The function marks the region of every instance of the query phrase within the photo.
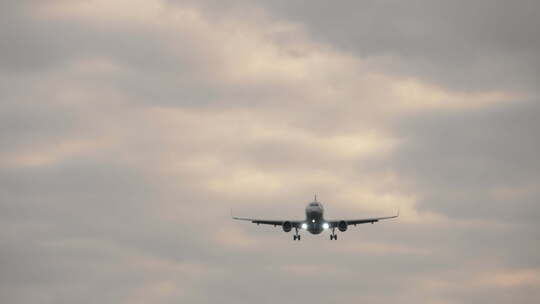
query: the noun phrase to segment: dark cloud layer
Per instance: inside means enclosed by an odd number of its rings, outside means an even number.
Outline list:
[[[0,161],[0,301],[7,303],[250,303],[254,302],[489,303],[531,303],[540,296],[540,261],[538,257],[539,176],[538,105],[538,8],[536,2],[471,1],[356,2],[274,1],[196,1],[5,1],[0,4]],[[239,215],[300,218],[313,192],[318,192],[330,218],[388,215],[401,205],[400,220],[356,227],[330,244],[326,236],[303,235],[302,242],[292,242],[280,229],[230,221],[230,207]]]
[[[540,53],[540,40],[535,30],[540,27],[540,8],[537,1],[526,0],[509,3],[505,1],[420,1],[345,1],[335,4],[324,1],[262,1],[256,2],[280,19],[301,24],[314,37],[341,49],[355,53],[361,58],[373,59],[383,65],[387,71],[407,77],[416,77],[445,86],[466,90],[477,90],[499,88],[536,90],[540,68],[537,54]],[[224,4],[219,1],[196,2],[196,4],[219,15],[224,12],[245,10],[253,5],[251,1],[236,1]]]
[[[460,111],[447,113],[434,113],[428,116],[424,115],[406,119],[398,126],[406,143],[398,154],[396,164],[405,175],[420,184],[421,189],[429,189],[425,202],[419,206],[427,208],[443,208],[446,213],[461,217],[466,216],[494,216],[496,220],[512,219],[518,221],[535,222],[539,212],[537,201],[539,192],[537,191],[539,166],[535,160],[540,149],[540,141],[535,133],[540,127],[539,122],[536,118],[540,113],[539,103],[535,100],[497,107],[480,112],[469,113]],[[467,214],[463,214],[463,210],[468,210]]]

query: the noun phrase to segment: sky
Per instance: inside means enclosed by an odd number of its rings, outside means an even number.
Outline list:
[[[277,1],[72,0],[68,1],[3,0],[0,6],[0,303],[374,303],[532,303],[540,297],[540,118],[540,3],[536,1],[475,0],[471,1]],[[329,219],[389,216],[401,209],[400,219],[353,227],[331,242],[326,232],[319,236],[303,233],[299,243],[278,227],[259,226],[230,220],[231,208],[237,216],[277,219],[303,219],[305,207],[317,192]]]

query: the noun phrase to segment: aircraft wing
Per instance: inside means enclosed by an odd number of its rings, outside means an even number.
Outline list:
[[[342,220],[338,220],[328,221],[330,227],[338,227],[340,223],[340,222],[344,222],[348,225],[355,225],[359,224],[372,223],[372,224],[379,221],[380,220],[390,219],[399,217],[399,208],[398,211],[396,215],[392,216],[382,217],[372,218],[358,219]]]
[[[263,224],[277,226],[283,226],[283,224],[287,222],[290,223],[292,228],[300,228],[301,226],[302,221],[298,221],[278,220],[270,220],[260,219],[248,218],[238,217],[232,216],[232,219],[236,220],[249,221],[258,225]]]

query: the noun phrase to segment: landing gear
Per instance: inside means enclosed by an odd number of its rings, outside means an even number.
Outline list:
[[[301,237],[298,233],[298,228],[295,228],[295,235],[293,235],[293,240],[296,241],[296,240],[300,241],[301,239]]]
[[[332,234],[330,236],[330,240],[337,240],[337,234],[335,234],[335,228],[332,228]]]

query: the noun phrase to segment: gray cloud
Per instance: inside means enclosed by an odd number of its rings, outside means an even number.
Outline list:
[[[402,132],[405,144],[399,152],[396,164],[403,173],[419,184],[421,189],[429,189],[424,203],[420,205],[426,208],[441,208],[446,212],[455,216],[484,216],[495,215],[498,220],[506,218],[521,221],[534,222],[539,211],[537,202],[539,198],[537,189],[539,168],[536,161],[536,153],[540,148],[540,142],[535,133],[540,127],[536,117],[540,114],[537,100],[496,107],[485,111],[468,113],[459,111],[446,113],[432,113],[405,119],[398,127]]]
[[[0,73],[0,142],[0,264],[0,300],[11,303],[110,303],[313,302],[491,303],[530,302],[538,297],[538,167],[535,157],[538,108],[534,89],[537,42],[529,31],[535,23],[533,3],[517,5],[426,3],[345,4],[326,7],[322,3],[244,2],[126,2],[27,2],[2,2]],[[243,216],[300,217],[313,192],[318,192],[330,217],[385,215],[402,206],[401,220],[354,228],[330,244],[325,236],[304,236],[299,244],[277,228],[230,222],[229,209]],[[487,7],[485,14],[477,15],[479,5]]]
[[[307,29],[310,35],[333,46],[356,54],[361,58],[372,60],[385,67],[385,71],[407,77],[416,77],[440,85],[463,90],[480,90],[498,88],[522,90],[535,90],[538,80],[540,41],[534,31],[540,26],[538,16],[540,9],[536,1],[527,0],[510,3],[503,1],[419,1],[406,2],[398,1],[343,1],[336,5],[323,1],[262,1],[256,2],[277,18],[298,23]],[[251,1],[239,1],[223,4],[218,1],[194,2],[218,16],[224,12],[251,11],[245,7],[254,7]]]

